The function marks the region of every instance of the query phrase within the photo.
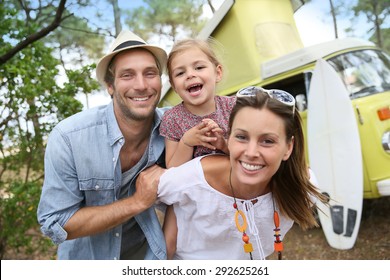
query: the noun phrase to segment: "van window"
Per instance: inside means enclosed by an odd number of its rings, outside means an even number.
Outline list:
[[[384,52],[372,50],[364,50],[360,51],[356,51],[342,54],[334,57],[328,60],[329,63],[341,77],[349,92],[351,100],[352,99],[358,98],[390,90],[390,61],[389,56],[384,53]]]
[[[310,83],[312,72],[310,71],[306,71],[290,77],[266,85],[262,85],[267,89],[281,89],[287,91],[295,97],[297,104],[297,108],[299,111],[303,111],[307,109],[307,94],[309,90]]]
[[[340,76],[350,94],[350,98],[354,99],[379,93],[390,90],[390,57],[385,53],[381,51],[371,50],[361,50],[346,53],[339,55],[327,60]],[[299,111],[304,111],[308,107],[306,102],[311,80],[312,72],[308,71],[268,84],[263,85],[266,89],[277,88],[290,92],[297,99],[297,107]]]

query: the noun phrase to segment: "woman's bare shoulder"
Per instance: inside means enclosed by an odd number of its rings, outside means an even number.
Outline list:
[[[217,154],[208,156],[202,158],[201,163],[206,181],[215,189],[228,195],[228,188],[227,190],[228,182],[228,177],[230,170],[230,163],[229,156],[221,154]]]
[[[201,159],[201,164],[203,169],[205,173],[210,172],[222,170],[230,166],[229,156],[222,154],[212,154],[207,156],[206,156]]]

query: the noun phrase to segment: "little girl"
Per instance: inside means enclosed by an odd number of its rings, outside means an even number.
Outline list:
[[[228,120],[237,97],[217,96],[216,91],[217,84],[222,80],[223,68],[212,48],[213,40],[187,39],[175,43],[168,57],[167,66],[169,78],[172,87],[183,101],[165,113],[160,126],[160,134],[165,137],[166,155],[166,168],[178,166],[196,157],[212,153],[227,153]],[[177,228],[169,226],[170,230],[165,226],[170,218],[175,219],[172,207],[168,207],[165,218],[164,231],[167,244],[168,258],[172,257],[176,247],[176,234]]]

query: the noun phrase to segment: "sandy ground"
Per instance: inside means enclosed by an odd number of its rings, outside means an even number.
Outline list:
[[[307,231],[302,231],[296,224],[286,235],[284,242],[284,247],[283,258],[287,260],[380,260],[390,260],[390,197],[383,197],[383,198],[371,200],[365,200],[363,206],[363,214],[357,239],[353,248],[348,250],[340,250],[331,248],[328,244],[321,228],[311,229]],[[269,259],[276,259],[276,255],[274,255]]]
[[[390,197],[383,197],[383,198],[371,200],[365,200],[363,206],[363,213],[357,240],[353,248],[348,250],[339,250],[331,248],[328,244],[321,228],[315,228],[307,231],[303,231],[296,225],[290,230],[284,238],[284,244],[283,259],[288,260],[390,260]],[[45,255],[27,254],[20,252],[7,252],[3,259],[15,259],[13,260],[33,259],[37,260],[42,259],[55,259],[55,247]],[[268,259],[277,259],[276,254],[272,254]]]

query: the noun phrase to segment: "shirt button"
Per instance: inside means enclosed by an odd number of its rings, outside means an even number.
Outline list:
[[[101,187],[98,185],[96,185],[95,188],[97,190]]]
[[[117,260],[116,256],[115,258],[114,256],[114,260]]]
[[[119,233],[116,233],[115,236],[118,237],[119,237]]]
[[[113,157],[112,161],[114,162],[115,161],[115,157]]]

